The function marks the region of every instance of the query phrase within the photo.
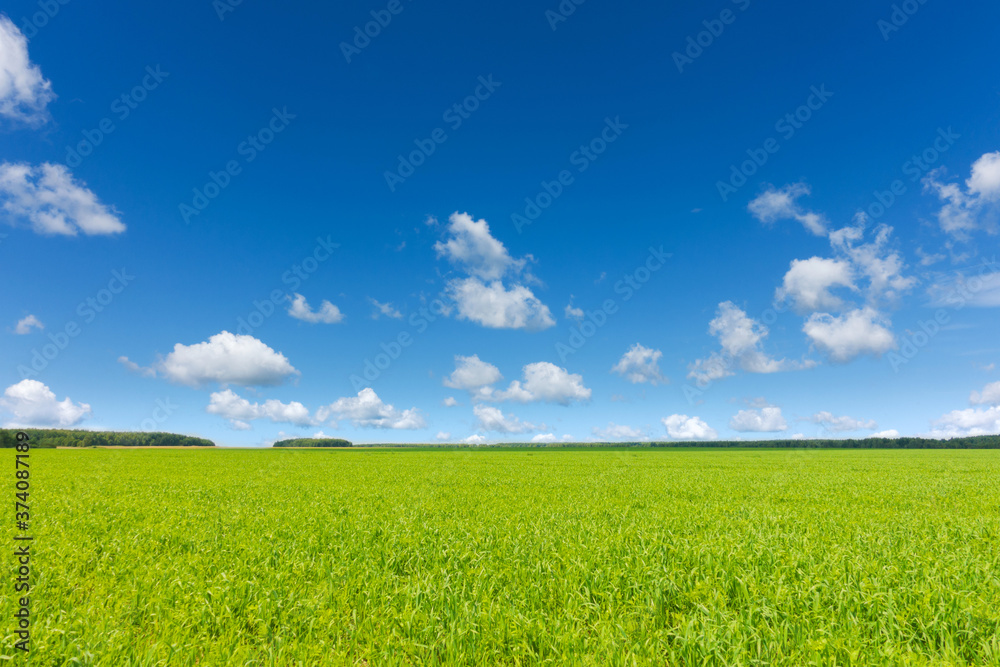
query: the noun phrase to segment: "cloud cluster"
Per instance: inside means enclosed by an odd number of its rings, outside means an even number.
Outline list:
[[[288,297],[291,302],[287,313],[292,317],[299,320],[310,323],[322,323],[331,324],[341,322],[344,318],[338,307],[327,300],[322,300],[319,310],[315,311],[310,307],[306,299],[303,295],[295,293],[293,297]]]
[[[531,423],[523,422],[512,414],[504,415],[501,410],[495,407],[480,404],[474,407],[473,412],[477,420],[477,428],[482,431],[487,432],[512,433],[520,433],[538,430],[538,427]]]
[[[456,212],[449,217],[448,238],[435,244],[436,253],[470,276],[450,280],[446,287],[446,295],[456,303],[458,318],[468,320],[488,328],[538,330],[554,326],[555,321],[549,308],[538,299],[528,287],[518,281],[531,279],[525,272],[527,258],[514,259],[502,243],[491,235],[488,223],[484,220],[475,221],[469,214]],[[505,285],[503,279],[508,276],[515,281],[509,286]]]
[[[546,402],[567,405],[576,401],[588,401],[593,391],[583,385],[583,378],[549,362],[538,362],[525,365],[522,370],[522,380],[512,381],[506,390],[497,390],[493,385],[504,379],[497,367],[480,359],[477,355],[455,357],[456,369],[443,380],[444,386],[466,390],[475,401],[502,402],[506,401],[526,403],[531,402]]]
[[[943,204],[937,215],[940,226],[943,231],[958,239],[964,240],[969,237],[969,233],[978,230],[996,231],[996,207],[1000,202],[1000,151],[982,155],[972,164],[970,177],[966,181],[964,190],[959,184],[944,182],[944,169],[938,169],[929,173],[923,180],[924,188],[936,193]]]
[[[661,351],[648,348],[636,343],[627,351],[610,371],[621,375],[630,382],[636,384],[649,383],[653,385],[669,383],[669,381],[661,372],[658,364],[662,355]]]
[[[718,437],[718,433],[704,421],[696,416],[690,417],[685,414],[674,414],[661,420],[665,427],[670,438],[676,440],[712,440]]]
[[[262,404],[252,403],[228,389],[223,391],[212,393],[210,397],[210,403],[206,409],[208,413],[218,415],[230,420],[238,427],[250,421],[260,419],[268,419],[275,423],[289,423],[299,426],[308,426],[314,423],[307,408],[300,402],[283,403],[275,399],[268,400]]]
[[[987,384],[981,391],[971,391],[969,402],[973,405],[986,405],[991,407],[983,408],[971,408],[960,410],[954,410],[932,422],[933,429],[929,435],[933,437],[957,437],[996,434],[1000,434],[1000,381]]]
[[[741,410],[730,419],[729,426],[734,430],[740,432],[779,432],[787,430],[787,424],[779,407],[766,407],[758,410]]]
[[[345,397],[317,410],[316,417],[317,421],[324,422],[332,417],[350,420],[354,426],[385,429],[406,430],[420,429],[426,426],[426,421],[420,412],[415,408],[404,410],[398,410],[393,405],[384,403],[371,388],[364,388],[354,397]]]
[[[279,385],[291,376],[297,376],[301,373],[291,365],[286,357],[252,336],[233,334],[227,331],[223,331],[203,342],[188,346],[180,343],[175,345],[173,351],[147,368],[140,367],[126,357],[120,357],[118,361],[131,370],[149,375],[160,375],[175,383],[198,387],[211,383],[223,385],[231,384],[249,387]]]
[[[31,62],[28,53],[28,40],[24,35],[7,16],[0,14],[0,115],[10,120],[32,126],[39,126],[48,120],[47,104],[56,97],[52,90],[50,81],[44,78],[39,67]]]
[[[12,419],[4,425],[9,428],[18,427],[50,427],[69,428],[78,424],[92,412],[89,404],[75,403],[68,397],[60,402],[48,386],[37,380],[25,379],[18,383],[7,387],[0,401],[0,409],[12,415]]]
[[[623,425],[616,424],[613,422],[609,422],[607,427],[594,427],[592,430],[593,435],[601,440],[616,441],[640,441],[649,439],[641,429]]]
[[[22,163],[4,163],[0,165],[0,208],[10,216],[12,220],[26,223],[38,234],[76,236],[81,232],[87,235],[109,235],[124,232],[126,227],[112,210],[99,202],[95,194],[83,184],[76,182],[64,165],[44,163],[36,167]]]
[[[763,351],[763,342],[770,332],[766,326],[750,317],[730,300],[719,304],[715,318],[710,322],[709,333],[719,339],[722,351],[714,352],[707,358],[697,360],[689,365],[688,377],[703,385],[718,379],[733,375],[735,366],[749,373],[772,373],[781,371],[807,369],[817,365],[809,359],[800,362],[772,358]]]

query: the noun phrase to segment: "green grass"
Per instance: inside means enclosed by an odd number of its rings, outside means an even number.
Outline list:
[[[32,665],[431,665],[435,664],[734,665],[1000,665],[1000,451],[448,451],[44,450],[31,453],[35,584]],[[13,586],[6,582],[0,591],[5,654],[12,655]],[[13,452],[8,452],[6,489],[13,496]],[[12,545],[13,498],[2,538]],[[2,565],[12,571],[15,559],[7,554]]]

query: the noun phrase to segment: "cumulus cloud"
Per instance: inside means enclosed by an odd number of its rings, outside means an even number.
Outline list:
[[[644,432],[640,429],[625,425],[620,425],[613,422],[609,422],[607,427],[602,428],[596,427],[592,428],[592,433],[598,438],[603,440],[618,441],[640,441],[648,439]]]
[[[203,342],[188,346],[178,343],[170,354],[154,363],[149,369],[145,369],[132,362],[126,357],[120,357],[119,361],[131,369],[152,375],[158,374],[175,383],[198,387],[209,383],[232,384],[243,386],[268,386],[280,384],[290,376],[301,374],[291,365],[286,357],[252,336],[233,334],[227,331],[222,331]]]
[[[18,321],[15,327],[15,333],[19,335],[25,335],[30,333],[33,328],[36,328],[40,330],[44,329],[44,325],[34,314],[30,314]]]
[[[487,443],[487,439],[482,435],[474,434],[460,441],[465,444],[482,445]]]
[[[662,351],[647,348],[636,342],[628,350],[610,371],[621,375],[634,384],[649,383],[653,385],[668,383],[668,379],[662,375],[658,363],[662,355]]]
[[[791,301],[794,309],[799,313],[821,310],[839,310],[843,305],[842,299],[829,291],[833,288],[840,287],[856,289],[853,279],[853,272],[849,262],[842,260],[814,257],[804,260],[793,260],[783,280],[783,285],[776,290],[775,298],[779,302]]]
[[[484,399],[489,397],[493,391],[489,387],[503,378],[498,368],[492,364],[481,360],[477,355],[466,356],[456,355],[455,360],[456,368],[450,375],[444,378],[443,382],[444,386],[467,391],[476,398]]]
[[[501,410],[495,407],[480,404],[475,406],[473,410],[474,414],[477,419],[477,427],[481,430],[487,432],[514,433],[522,433],[537,430],[535,425],[522,421],[512,414],[504,415]]]
[[[937,169],[929,173],[923,181],[925,191],[929,190],[936,193],[943,204],[937,215],[942,230],[958,239],[966,239],[970,232],[980,229],[996,231],[996,215],[984,216],[985,211],[996,212],[994,207],[1000,200],[1000,151],[982,155],[973,163],[970,176],[965,183],[965,191],[959,184],[944,182],[944,169]]]
[[[803,330],[816,348],[827,354],[832,361],[845,363],[861,355],[869,354],[878,357],[896,347],[895,337],[889,329],[890,323],[887,317],[871,307],[859,308],[836,317],[827,313],[813,313],[805,323]]]
[[[10,120],[32,126],[41,125],[48,120],[47,104],[56,97],[52,90],[51,82],[44,78],[39,67],[30,61],[27,38],[6,15],[0,14],[0,115]]]
[[[474,221],[468,213],[455,213],[450,216],[446,240],[434,244],[437,254],[470,276],[450,280],[446,287],[446,295],[455,302],[458,318],[468,320],[488,328],[539,330],[554,326],[555,321],[549,308],[539,300],[529,288],[519,282],[535,280],[525,269],[530,255],[519,259],[513,258],[502,243],[491,235],[488,223],[484,220]],[[509,286],[504,284],[505,276],[514,281]]]
[[[913,287],[918,282],[915,277],[903,275],[904,263],[898,251],[891,247],[892,227],[882,224],[875,227],[873,240],[868,243],[858,243],[864,236],[865,217],[861,215],[856,225],[835,231],[830,236],[832,248],[851,263],[856,275],[868,280],[864,293],[868,304],[876,304],[882,301],[892,301]]]
[[[459,266],[472,275],[485,280],[498,280],[509,271],[519,271],[525,266],[525,260],[514,260],[502,243],[491,235],[488,223],[483,218],[475,222],[468,213],[455,212],[449,218],[448,232],[450,236],[445,241],[436,243],[434,248],[438,255]]]
[[[996,406],[1000,405],[1000,381],[987,384],[981,392],[973,391],[970,395],[970,403],[974,405],[991,405]]]
[[[787,430],[787,425],[779,407],[768,407],[757,410],[741,410],[730,419],[729,425],[733,430],[741,432],[778,432]]]
[[[404,315],[390,303],[381,303],[373,298],[369,298],[370,303],[376,308],[372,315],[372,319],[379,319],[380,316],[385,316],[394,319],[401,319]]]
[[[877,423],[873,420],[858,420],[848,416],[836,416],[828,411],[822,411],[813,415],[806,420],[820,425],[828,431],[837,432],[864,430],[873,430],[877,428]]]
[[[316,419],[323,423],[332,417],[350,420],[357,427],[367,427],[387,429],[408,430],[419,429],[426,426],[426,421],[417,409],[398,410],[393,405],[384,403],[370,387],[360,391],[356,397],[345,397],[317,410]]]
[[[260,419],[267,419],[276,423],[290,423],[300,426],[308,426],[314,423],[307,408],[302,403],[296,402],[284,403],[274,399],[268,400],[262,404],[252,403],[246,399],[239,396],[230,389],[224,391],[212,393],[210,397],[210,402],[206,409],[208,413],[220,416],[235,422],[245,424],[250,421]]]
[[[549,308],[538,299],[528,287],[521,285],[514,285],[508,288],[498,279],[487,284],[475,277],[450,281],[446,293],[456,303],[459,319],[466,319],[488,328],[540,330],[554,326],[555,322]]]
[[[799,362],[769,357],[762,349],[764,340],[769,334],[768,328],[750,317],[732,302],[727,301],[719,304],[715,318],[710,322],[709,333],[718,338],[722,348],[720,352],[714,352],[707,358],[697,360],[689,365],[688,377],[703,385],[715,380],[733,375],[736,367],[751,373],[769,373],[810,368],[816,365],[811,359]]]
[[[324,323],[329,324],[341,322],[344,318],[338,307],[327,300],[322,300],[319,311],[314,311],[309,305],[306,299],[303,295],[297,293],[292,297],[288,297],[291,302],[287,313],[293,318],[310,323]]]
[[[718,437],[718,433],[704,421],[696,416],[690,417],[684,414],[674,414],[661,420],[665,427],[670,438],[677,440],[712,440]]]
[[[789,219],[797,220],[811,233],[821,236],[826,234],[826,222],[821,215],[805,210],[798,204],[797,199],[811,192],[809,186],[804,183],[789,184],[779,189],[769,185],[767,190],[749,203],[748,209],[757,219],[766,224],[772,224],[780,220]]]
[[[968,409],[951,411],[932,423],[933,429],[929,435],[944,438],[1000,434],[1000,406],[994,406],[984,409]]]
[[[12,415],[13,419],[6,423],[5,427],[51,427],[68,428],[78,424],[92,412],[89,404],[75,403],[68,397],[58,402],[56,395],[44,384],[36,380],[26,379],[18,383],[7,387],[0,401],[0,409]]]
[[[75,181],[66,166],[47,163],[34,167],[27,164],[3,162],[0,166],[0,205],[13,221],[26,224],[38,234],[75,236],[81,232],[87,235],[106,235],[124,232],[126,228],[115,212],[99,202],[95,194],[83,184]]]
[[[442,401],[442,405],[446,407],[454,407],[458,405],[458,401],[453,397],[447,397]]]
[[[498,402],[508,401],[517,402],[549,402],[567,405],[575,401],[585,401],[590,399],[593,391],[583,385],[583,378],[549,362],[538,362],[525,365],[522,370],[522,380],[511,382],[506,390],[497,390],[493,385],[503,379],[498,368],[474,355],[467,357],[455,356],[456,369],[442,381],[445,386],[468,391],[474,400]]]
[[[876,432],[866,437],[869,438],[887,438],[891,439],[898,438],[900,434],[897,429],[889,429],[884,431]]]

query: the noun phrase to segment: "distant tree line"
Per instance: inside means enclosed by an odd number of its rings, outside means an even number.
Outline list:
[[[0,429],[0,448],[13,448],[16,443],[16,432],[23,431],[30,435],[29,443],[32,448],[124,446],[125,447],[166,447],[215,446],[214,442],[201,438],[161,432],[123,432],[47,429]]]
[[[298,438],[294,439],[288,439],[275,442],[272,447],[352,447],[353,443],[343,439],[325,438],[321,439],[315,438]]]
[[[549,443],[516,442],[479,445],[460,443],[438,444],[400,444],[396,443],[366,444],[365,447],[443,449],[523,448],[558,448],[581,449],[616,448],[787,448],[862,449],[1000,449],[1000,434],[947,439],[935,439],[911,437],[848,439],[800,439],[733,441],[680,441],[642,442],[571,442]]]

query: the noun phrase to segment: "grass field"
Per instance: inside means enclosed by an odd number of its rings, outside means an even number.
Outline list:
[[[34,665],[393,665],[397,664],[786,665],[999,665],[1000,652],[1000,451],[698,451],[645,450],[577,451],[38,450],[31,453],[35,585],[32,596]],[[12,576],[0,591],[5,655],[12,655]],[[13,498],[2,528],[7,545],[13,544]],[[13,462],[7,461],[9,492],[13,497]],[[15,558],[8,554],[2,566],[13,572]]]

